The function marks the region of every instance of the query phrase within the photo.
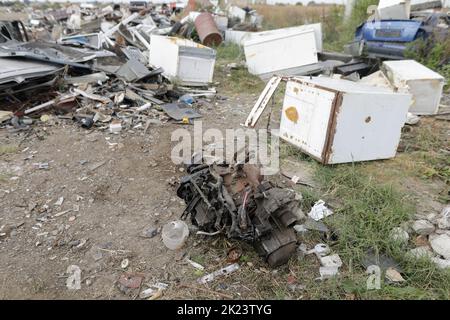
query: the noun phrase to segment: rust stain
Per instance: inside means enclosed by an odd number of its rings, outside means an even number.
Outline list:
[[[299,92],[299,88],[295,87],[294,86],[293,90],[295,94],[298,94]]]
[[[298,122],[299,116],[296,107],[292,106],[285,110],[285,113],[288,119],[293,122],[296,123]]]
[[[366,123],[369,123],[371,121],[371,117],[369,115],[365,120]]]

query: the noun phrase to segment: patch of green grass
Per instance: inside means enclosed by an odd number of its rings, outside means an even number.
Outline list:
[[[368,10],[369,6],[378,4],[378,0],[360,0],[356,1],[350,18],[346,22],[344,18],[344,8],[341,6],[337,6],[333,8],[325,21],[323,21],[324,33],[324,46],[325,50],[342,52],[344,45],[349,43],[353,39],[356,28],[362,23],[369,18]]]
[[[318,167],[317,178],[325,188],[325,197],[339,199],[342,206],[336,209],[334,215],[328,218],[327,222],[339,237],[333,247],[347,265],[351,267],[351,271],[344,272],[339,284],[333,283],[331,292],[328,282],[322,282],[318,292],[323,297],[336,298],[336,290],[343,290],[343,281],[348,277],[347,281],[353,281],[351,293],[355,294],[357,298],[369,299],[373,298],[382,299],[429,299],[449,297],[450,291],[450,273],[439,269],[429,260],[412,260],[405,254],[407,250],[404,246],[389,239],[389,234],[394,227],[400,226],[409,220],[414,212],[414,207],[408,197],[398,192],[392,185],[380,183],[362,171],[360,165],[339,165],[341,166]],[[388,255],[397,261],[402,269],[406,282],[402,288],[386,284],[379,290],[366,290],[365,281],[367,277],[361,263],[365,255],[370,250]]]
[[[448,37],[444,40],[440,39],[439,35],[433,35],[426,39],[419,39],[409,45],[405,53],[405,57],[416,60],[417,61],[431,69],[441,74],[446,80],[446,90],[450,90],[450,38]]]
[[[238,45],[230,43],[228,44],[223,43],[215,48],[216,50],[216,58],[219,62],[237,62],[241,59],[245,59],[244,53],[242,49]]]
[[[289,143],[282,140],[280,140],[280,150],[279,154],[281,159],[290,157],[296,160],[311,160],[311,158],[307,155],[305,153],[301,152],[299,148]]]
[[[245,93],[249,94],[256,93],[260,93],[266,84],[258,77],[249,73],[246,67],[242,65],[237,69],[229,69],[226,64],[233,63],[239,63],[245,60],[245,56],[242,48],[234,44],[222,44],[216,48],[217,52],[215,70],[215,80],[221,82],[221,90],[226,93]]]
[[[413,127],[413,131],[404,137],[406,147],[405,151],[416,165],[416,173],[419,177],[427,179],[432,178],[437,178],[442,179],[445,183],[450,184],[450,158],[447,151],[450,147],[450,143],[445,134],[446,130],[445,124],[430,120],[422,119],[421,123],[417,126]]]
[[[0,145],[0,155],[8,154],[12,153],[16,153],[17,152],[19,148],[18,145]]]

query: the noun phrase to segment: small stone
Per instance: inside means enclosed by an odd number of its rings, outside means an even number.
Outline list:
[[[434,222],[437,216],[435,213],[431,213],[426,216],[426,220],[430,221],[432,223]]]
[[[77,218],[74,216],[70,216],[72,217],[69,217],[68,221],[71,222],[72,222]]]
[[[103,258],[103,256],[102,252],[98,251],[94,253],[93,256],[94,260],[97,261]]]
[[[391,240],[402,243],[407,243],[409,239],[409,235],[406,231],[399,227],[396,227],[392,229],[390,235]]]
[[[433,250],[438,254],[442,256],[446,259],[450,259],[450,237],[446,234],[442,234],[437,236],[430,239],[430,244]]]
[[[436,264],[438,268],[443,269],[449,269],[450,267],[450,259],[442,259],[437,257],[433,257],[431,260]]]
[[[142,237],[147,238],[151,238],[155,237],[158,233],[158,229],[156,227],[152,226],[150,226],[142,231],[141,236]]]
[[[446,206],[442,211],[438,219],[437,220],[438,227],[441,229],[450,229],[450,206]]]
[[[428,257],[428,258],[432,258],[433,256],[433,254],[429,248],[425,246],[421,246],[423,247],[418,247],[410,250],[407,254],[410,258],[420,259]]]
[[[429,246],[429,244],[427,236],[423,235],[420,235],[415,238],[414,242],[417,247],[425,246]]]
[[[433,224],[426,220],[417,220],[413,222],[412,228],[415,232],[416,233],[420,235],[428,235],[434,232],[435,228]]]
[[[73,240],[75,241],[71,241],[67,244],[71,247],[74,247],[79,245],[81,241],[79,240]]]
[[[404,282],[405,280],[398,271],[392,268],[388,268],[386,271],[385,276],[388,280],[395,283],[396,282]]]

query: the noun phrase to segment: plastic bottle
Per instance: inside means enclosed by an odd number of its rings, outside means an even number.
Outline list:
[[[175,220],[177,221],[172,221],[163,226],[162,233],[162,239],[164,244],[168,249],[172,250],[176,250],[182,247],[186,241],[189,235],[189,230],[188,225],[184,222],[180,220]]]

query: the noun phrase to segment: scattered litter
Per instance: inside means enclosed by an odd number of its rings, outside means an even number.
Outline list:
[[[195,269],[200,270],[204,270],[205,268],[201,265],[200,264],[193,261],[189,259],[186,259],[186,261],[190,263]]]
[[[318,231],[324,233],[328,233],[329,231],[328,227],[321,221],[317,221],[313,219],[309,218],[307,218],[304,223],[304,225],[305,229],[309,230],[313,230]]]
[[[172,221],[166,224],[162,229],[162,239],[164,244],[168,249],[172,250],[176,250],[182,247],[186,241],[189,235],[189,229],[186,223],[180,220]]]
[[[184,103],[173,103],[169,104],[165,104],[161,105],[161,107],[166,114],[168,115],[175,120],[180,121],[186,118],[191,119],[199,118],[203,116],[202,115]]]
[[[49,169],[49,163],[45,162],[41,163],[34,163],[33,165],[37,167],[38,169],[42,169],[45,170]]]
[[[72,211],[71,209],[67,209],[69,210],[62,211],[52,216],[55,218],[61,216],[67,213]]]
[[[322,200],[318,200],[313,206],[308,214],[308,216],[316,221],[318,221],[333,214],[333,211],[328,208],[325,206],[325,202]]]
[[[120,290],[125,293],[128,293],[130,289],[136,289],[140,288],[144,277],[143,275],[131,273],[125,273],[120,276],[120,277],[118,281],[118,285]]]
[[[411,125],[415,125],[419,123],[420,119],[420,117],[416,115],[409,112],[407,114],[407,118],[405,122],[406,124]]]
[[[53,204],[56,206],[60,206],[62,205],[64,201],[64,197],[59,197],[58,200]]]
[[[79,266],[75,265],[71,265],[67,268],[66,273],[70,275],[69,276],[66,281],[66,287],[70,290],[80,290],[81,288],[81,270]]]
[[[337,268],[341,267],[343,263],[342,262],[338,254],[334,254],[332,255],[320,257],[320,261],[323,267],[337,267]]]
[[[149,289],[146,289],[142,291],[141,292],[139,296],[141,299],[145,299],[149,298],[154,295],[156,290],[151,288],[147,288]]]
[[[112,133],[117,133],[121,132],[122,128],[122,126],[121,121],[114,121],[110,123],[109,130]]]
[[[334,266],[331,266],[327,267],[323,266],[319,268],[320,278],[318,279],[323,280],[331,278],[332,278],[338,275],[339,273],[338,267]]]
[[[129,264],[129,260],[127,259],[125,259],[121,261],[121,267],[122,269],[126,269],[127,268]]]
[[[197,281],[201,284],[205,284],[209,282],[213,281],[219,277],[225,276],[230,274],[238,270],[239,270],[240,267],[238,263],[235,263],[228,266],[213,272],[198,279]]]

